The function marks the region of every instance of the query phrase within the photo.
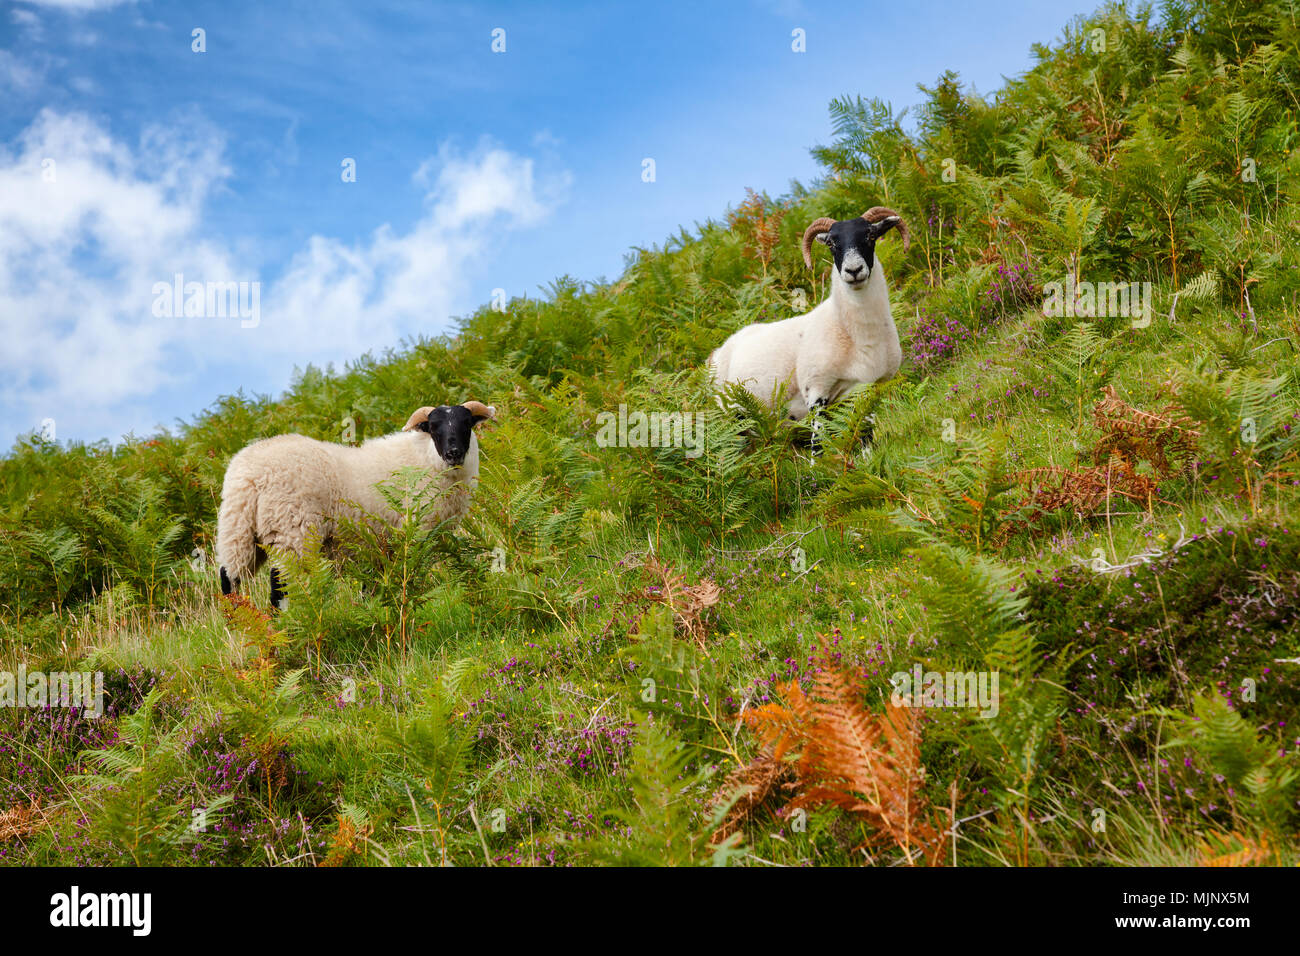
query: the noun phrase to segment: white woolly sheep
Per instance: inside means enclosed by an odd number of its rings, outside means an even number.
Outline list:
[[[463,405],[423,407],[414,412],[400,432],[369,440],[358,447],[329,443],[293,433],[254,442],[236,454],[226,469],[218,518],[217,552],[223,594],[237,593],[242,579],[255,575],[272,546],[301,554],[310,534],[318,534],[323,544],[329,544],[340,516],[376,515],[395,526],[401,519],[375,487],[405,466],[426,469],[429,475],[416,486],[440,494],[429,520],[430,527],[444,521],[458,522],[467,513],[479,466],[478,445],[473,426],[496,415],[494,408],[472,400]],[[275,567],[271,571],[271,604],[280,607],[283,594]]]
[[[887,281],[873,254],[877,238],[897,226],[907,249],[911,241],[907,228],[898,213],[883,207],[873,207],[859,218],[840,222],[826,217],[815,220],[804,233],[802,246],[805,264],[812,269],[811,244],[815,240],[829,246],[835,258],[829,297],[806,314],[773,322],[752,324],[737,331],[709,356],[709,364],[714,383],[739,383],[770,407],[779,385],[787,388],[787,412],[795,419],[803,419],[810,411],[833,402],[855,385],[891,378],[901,365],[902,351],[890,309]]]

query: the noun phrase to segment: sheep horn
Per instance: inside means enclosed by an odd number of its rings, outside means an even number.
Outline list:
[[[827,231],[837,221],[829,217],[823,217],[816,220],[807,227],[802,239],[802,245],[803,257],[807,267],[812,269],[812,261],[811,246],[817,234]]]
[[[407,422],[403,427],[402,431],[408,431],[416,429],[421,423],[427,421],[429,413],[433,410],[434,406],[424,406],[413,412]]]
[[[895,217],[898,221],[896,227],[902,237],[905,251],[910,247],[910,233],[905,223],[899,214],[893,210],[886,207],[875,206],[868,210],[862,217],[869,222],[875,223],[890,217]]]
[[[477,401],[468,401],[463,403],[463,407],[468,408],[474,416],[495,419],[495,407],[485,405]]]

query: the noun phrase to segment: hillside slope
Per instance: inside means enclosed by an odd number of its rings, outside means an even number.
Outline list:
[[[611,286],[558,279],[545,296],[470,315],[456,333],[329,371],[307,369],[282,399],[228,395],[178,430],[114,448],[21,441],[0,464],[0,660],[5,668],[103,670],[111,712],[98,722],[64,709],[0,708],[0,860],[17,863],[327,864],[846,863],[1029,864],[1296,863],[1300,786],[1300,527],[1296,527],[1300,385],[1299,221],[1300,5],[1291,0],[1164,3],[1158,17],[1112,5],[1071,25],[1029,74],[980,99],[947,74],[924,92],[912,132],[888,105],[855,96],[831,103],[836,140],[815,150],[826,178],[778,198],[750,195],[726,218],[642,251]],[[459,533],[418,534],[419,510],[389,539],[355,530],[339,563],[288,560],[289,610],[268,621],[264,576],[247,604],[220,599],[211,554],[223,467],[250,440],[291,430],[338,442],[394,430],[419,405],[476,399],[497,405],[500,421],[482,432],[483,475],[471,518]],[[907,358],[896,381],[857,392],[829,415],[825,453],[811,460],[798,428],[750,406],[743,421],[717,410],[700,369],[707,353],[740,325],[790,315],[826,295],[827,258],[805,270],[797,239],[814,217],[849,218],[878,203],[900,210],[911,222],[912,248],[880,242]],[[981,706],[894,706],[891,678],[920,671],[998,681]],[[599,436],[623,405],[628,413],[685,413],[703,447],[613,447]]]

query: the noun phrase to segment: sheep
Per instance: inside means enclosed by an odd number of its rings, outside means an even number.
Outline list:
[[[710,355],[708,364],[714,384],[738,383],[771,408],[779,386],[787,386],[787,414],[797,420],[834,401],[855,385],[892,378],[901,365],[902,351],[891,313],[886,279],[873,254],[877,238],[897,226],[906,250],[911,243],[907,227],[897,212],[884,207],[873,207],[857,219],[837,221],[823,216],[808,226],[801,241],[805,264],[812,269],[812,241],[829,245],[834,257],[830,296],[808,313],[774,322],[750,324],[734,333]]]
[[[225,474],[218,518],[217,553],[223,595],[237,593],[244,577],[255,575],[266,558],[266,548],[279,547],[302,554],[308,537],[315,533],[325,545],[331,541],[339,517],[370,513],[395,526],[402,519],[375,487],[403,467],[426,469],[430,475],[417,486],[422,490],[435,483],[439,499],[428,520],[430,526],[446,521],[456,524],[467,513],[480,466],[474,426],[495,416],[495,408],[471,400],[463,405],[424,407],[414,411],[401,431],[369,440],[358,447],[330,443],[291,433],[254,442],[232,457]],[[283,593],[276,568],[271,569],[271,605],[283,608]]]

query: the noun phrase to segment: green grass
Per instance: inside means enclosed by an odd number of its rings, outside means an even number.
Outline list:
[[[20,441],[0,466],[0,661],[14,668],[104,670],[113,710],[98,723],[60,710],[0,709],[0,813],[35,805],[44,821],[0,841],[3,863],[559,865],[594,864],[890,865],[903,857],[858,850],[868,835],[853,816],[823,808],[798,826],[775,798],[745,826],[739,846],[713,846],[711,796],[758,745],[740,717],[821,662],[825,643],[880,711],[897,670],[999,670],[1000,715],[929,709],[922,727],[927,799],[959,820],[945,860],[965,865],[1169,865],[1236,851],[1257,863],[1298,863],[1300,527],[1297,522],[1300,380],[1294,150],[1300,39],[1293,2],[1166,4],[1159,21],[1112,6],[1076,23],[1030,74],[983,100],[941,77],[907,134],[888,105],[848,98],[831,104],[839,138],[816,152],[828,177],[779,199],[750,200],[781,220],[781,239],[761,262],[743,217],[640,251],[619,281],[599,288],[561,279],[545,295],[467,317],[456,335],[418,342],[335,373],[308,369],[282,399],[226,397],[178,431],[109,449]],[[337,562],[287,556],[290,608],[267,624],[220,599],[211,553],[223,466],[248,441],[289,430],[337,441],[346,415],[368,436],[394,430],[416,406],[473,398],[496,404],[500,421],[482,430],[482,480],[465,527],[425,540],[413,519],[390,539],[356,538]],[[734,327],[787,315],[794,289],[825,295],[824,261],[810,278],[796,243],[810,218],[854,215],[879,201],[902,211],[912,225],[913,247],[880,243],[907,360],[898,381],[855,393],[828,417],[825,453],[811,464],[797,428],[752,406],[740,418],[718,411],[699,366]],[[1194,466],[1161,480],[1154,500],[1031,515],[1014,473],[1034,467],[1089,468],[1099,435],[1090,412],[1106,384],[1136,408],[1158,413],[1176,399],[1200,433]],[[1072,270],[1085,280],[1151,281],[1153,322],[1045,318],[1040,287]],[[707,451],[599,447],[596,415],[619,407],[703,415]],[[721,599],[698,615],[699,641],[658,602],[651,557],[692,584],[716,581]],[[1200,175],[1174,196],[1162,192],[1181,168]],[[1240,159],[1249,156],[1261,175],[1242,183]],[[1091,48],[1091,29],[1106,30],[1106,52]],[[250,596],[266,607],[264,576]]]

